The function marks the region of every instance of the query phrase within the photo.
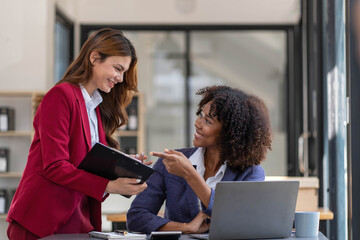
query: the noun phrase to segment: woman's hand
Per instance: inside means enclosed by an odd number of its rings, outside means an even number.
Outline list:
[[[184,233],[188,234],[191,233],[203,233],[209,230],[210,225],[205,221],[208,219],[210,219],[210,217],[204,213],[203,212],[199,212],[199,214],[190,222],[185,224],[185,228],[183,232]]]
[[[181,232],[185,234],[196,233],[203,233],[209,230],[209,225],[206,221],[206,220],[211,218],[210,217],[202,212],[199,212],[199,213],[192,221],[188,223],[174,222],[171,221],[169,222],[157,229],[157,231],[183,231]]]
[[[207,208],[209,205],[211,193],[211,189],[206,183],[203,178],[196,170],[193,166],[191,162],[183,153],[173,150],[169,150],[165,149],[165,153],[157,152],[150,152],[151,155],[163,158],[163,163],[168,172],[172,174],[176,175],[185,179],[194,192],[198,197],[203,205]]]
[[[154,161],[143,162],[148,159],[148,156],[143,153],[140,154],[132,155],[130,155],[130,156],[137,159],[143,163],[143,164],[147,165],[151,165],[153,162]]]
[[[195,168],[193,166],[190,161],[183,153],[173,150],[171,150],[165,149],[165,153],[157,152],[150,152],[151,155],[163,158],[163,162],[168,172],[170,173],[184,178],[190,174],[194,171],[196,172]]]
[[[105,191],[108,193],[112,193],[126,195],[136,195],[140,193],[146,189],[147,188],[147,184],[145,183],[139,184],[141,180],[140,179],[130,178],[118,178],[115,180],[109,181]]]

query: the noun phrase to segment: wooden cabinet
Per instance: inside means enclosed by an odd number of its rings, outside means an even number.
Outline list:
[[[270,181],[299,181],[299,189],[297,199],[296,207],[296,211],[318,211],[319,207],[318,202],[319,180],[318,177],[304,177],[284,176],[267,176],[265,180]]]

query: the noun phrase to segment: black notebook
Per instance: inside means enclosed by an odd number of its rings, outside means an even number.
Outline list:
[[[151,167],[148,166],[142,163],[138,160],[122,152],[115,149],[109,147],[100,143],[96,143],[88,153],[78,167],[78,168],[108,179],[110,180],[114,180],[120,177],[124,177],[141,179],[141,183],[145,182],[151,175],[155,170]]]

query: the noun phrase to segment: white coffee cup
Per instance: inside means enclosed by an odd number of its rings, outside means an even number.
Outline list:
[[[318,237],[319,225],[319,219],[320,213],[316,211],[297,211],[299,212],[295,212],[295,228],[296,232],[295,233],[296,237],[308,237],[306,238]]]

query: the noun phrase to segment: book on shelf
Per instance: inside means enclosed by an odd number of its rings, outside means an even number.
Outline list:
[[[13,108],[7,107],[0,107],[0,131],[4,132],[5,131],[10,131],[15,130],[15,111]]]
[[[127,124],[123,125],[117,129],[119,130],[117,131],[137,131],[138,129],[138,107],[138,101],[137,97],[134,97],[131,102],[126,108],[127,116],[128,114],[128,119]]]
[[[9,168],[9,149],[5,148],[0,148],[0,172],[5,173],[3,172],[8,172]]]
[[[5,214],[7,209],[7,193],[5,189],[0,189],[0,214]]]
[[[78,168],[108,179],[110,180],[114,180],[120,177],[136,178],[141,180],[140,183],[144,182],[151,176],[154,171],[152,167],[146,165],[137,159],[130,156],[118,150],[112,148],[100,143],[96,143],[88,153],[78,167]],[[125,197],[131,197],[126,195]]]
[[[126,111],[128,115],[128,121],[126,130],[134,131],[138,130],[138,110],[137,112],[138,104],[138,98],[133,98],[132,102],[127,106]]]

